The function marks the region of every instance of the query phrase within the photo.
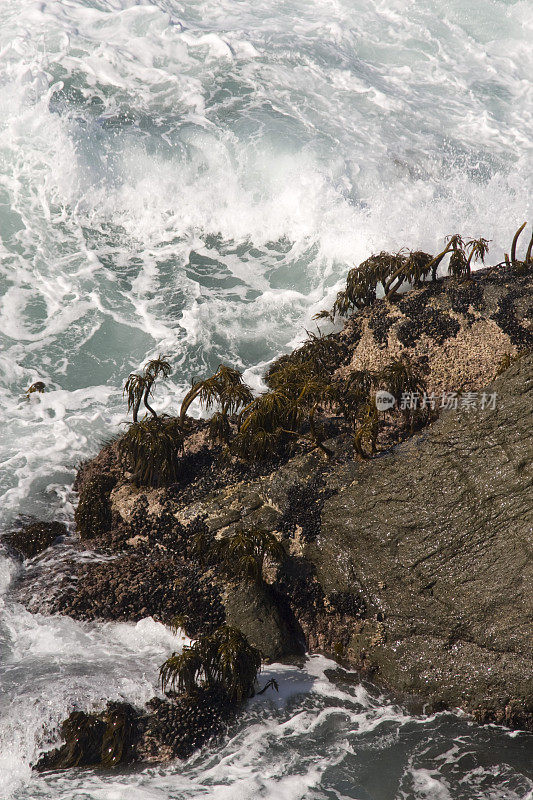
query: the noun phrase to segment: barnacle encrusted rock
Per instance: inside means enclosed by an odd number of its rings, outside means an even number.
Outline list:
[[[34,521],[30,522],[22,523],[7,534],[6,540],[11,547],[26,558],[31,558],[45,550],[52,545],[57,538],[67,534],[67,527],[62,523],[59,522]]]
[[[494,378],[501,360],[506,354],[515,355],[519,350],[533,347],[533,282],[531,274],[512,275],[499,267],[477,272],[472,280],[463,282],[451,280],[428,284],[404,295],[395,303],[380,301],[356,314],[347,324],[344,334],[348,341],[350,352],[349,363],[337,370],[340,376],[357,369],[380,369],[392,358],[406,354],[426,367],[426,380],[429,392],[478,390]]]

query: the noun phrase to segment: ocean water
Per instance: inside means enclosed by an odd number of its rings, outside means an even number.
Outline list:
[[[74,470],[127,418],[120,388],[128,373],[159,352],[169,356],[174,374],[156,390],[155,407],[175,411],[192,377],[204,375],[223,361],[241,368],[255,388],[268,360],[296,345],[313,325],[312,315],[332,301],[349,268],[377,250],[407,246],[435,252],[450,232],[491,238],[490,264],[501,260],[519,223],[532,220],[533,10],[528,0],[313,0],[12,0],[1,0],[0,13],[0,500],[3,528],[21,513],[72,522]],[[281,697],[252,701],[243,720],[215,751],[198,754],[188,764],[109,775],[91,771],[33,778],[28,764],[52,741],[59,721],[75,704],[91,708],[113,695],[141,703],[154,691],[156,667],[175,644],[166,630],[150,619],[136,625],[86,625],[29,613],[15,603],[11,588],[22,567],[4,555],[0,561],[0,797],[159,800],[166,798],[357,798],[361,800],[490,798],[496,800],[532,797],[531,739],[494,728],[478,728],[460,716],[414,717],[363,686],[337,688],[324,676],[325,660],[311,657],[304,670],[280,668]],[[25,400],[24,391],[36,380],[44,380],[48,392]]]

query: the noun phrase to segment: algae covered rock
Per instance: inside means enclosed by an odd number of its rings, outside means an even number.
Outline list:
[[[221,448],[208,443],[208,422],[197,421],[190,454],[183,456],[181,481],[157,488],[138,486],[115,441],[80,470],[76,485],[81,497],[75,518],[79,532],[95,549],[116,554],[112,560],[76,566],[77,579],[53,609],[86,619],[139,619],[149,614],[167,623],[179,617],[193,638],[225,623],[243,632],[268,660],[291,657],[306,649],[333,655],[404,698],[413,696],[435,708],[461,707],[483,720],[524,727],[533,725],[531,670],[531,531],[533,526],[531,357],[522,353],[533,345],[533,273],[500,266],[477,272],[467,280],[437,280],[355,311],[340,332],[311,337],[301,348],[273,362],[265,378],[269,387],[284,368],[297,375],[303,364],[328,356],[321,369],[341,383],[368,372],[383,374],[391,363],[412,363],[423,378],[418,387],[437,404],[419,434],[401,418],[400,397],[394,414],[383,412],[379,434],[365,460],[354,454],[354,435],[363,426],[337,428],[335,409],[324,415],[322,449],[305,442],[279,459],[248,463],[222,456]],[[244,571],[220,553],[220,543],[229,542],[239,533],[275,537],[288,556],[283,564],[268,558],[260,562],[255,581],[243,580]],[[200,533],[219,548],[208,560],[198,557],[194,543]],[[161,730],[171,730],[177,709],[160,706]],[[440,395],[455,392],[457,410],[440,408]],[[503,365],[510,367],[490,386]]]
[[[138,745],[138,757],[144,761],[157,761],[189,757],[193,752],[221,734],[225,729],[228,722],[235,713],[235,708],[228,701],[226,695],[211,688],[201,688],[190,694],[185,694],[170,700],[155,698],[148,705],[149,710],[143,735]]]
[[[34,768],[40,772],[51,770],[100,765],[106,767],[112,767],[135,761],[135,742],[141,729],[139,725],[140,714],[130,704],[114,702],[108,704],[105,710],[99,713],[89,713],[74,710],[62,724],[60,732],[65,744],[43,754]]]
[[[153,698],[144,710],[140,710],[127,703],[119,702],[109,702],[103,711],[91,713],[80,711],[73,711],[61,725],[60,734],[63,744],[44,753],[35,765],[36,771],[41,772],[79,767],[101,767],[108,769],[138,762],[158,762],[177,758],[187,758],[197,749],[221,733],[235,711],[225,695],[212,689],[199,689],[193,693],[177,696],[170,699]]]

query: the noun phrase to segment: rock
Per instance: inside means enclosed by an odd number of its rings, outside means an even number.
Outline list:
[[[259,649],[263,658],[268,661],[276,661],[293,656],[302,655],[305,651],[305,638],[297,623],[289,604],[270,587],[264,584],[244,581],[227,589],[223,599],[227,625],[238,629],[245,634],[251,644]]]
[[[8,534],[6,538],[10,546],[19,552],[26,558],[31,558],[47,549],[58,537],[63,536],[67,534],[67,528],[63,523],[57,522],[35,522],[26,524]]]
[[[499,363],[505,355],[515,355],[519,349],[533,347],[533,305],[532,296],[533,274],[529,272],[523,275],[511,274],[504,268],[490,268],[478,271],[470,281],[440,280],[404,294],[394,302],[380,301],[362,310],[349,320],[341,335],[347,340],[350,353],[349,363],[339,368],[338,374],[347,375],[351,370],[368,368],[379,369],[393,358],[407,353],[413,361],[426,365],[427,391],[476,390],[489,383],[496,375]]]
[[[127,703],[111,702],[102,712],[90,713],[75,711],[62,723],[60,731],[64,744],[43,754],[34,767],[38,773],[75,767],[100,766],[107,769],[137,762],[156,762],[167,761],[177,757],[186,758],[196,750],[220,734],[236,711],[224,695],[214,689],[200,688],[193,694],[185,694],[168,699],[154,698],[147,704],[146,710],[139,710]]]
[[[168,624],[176,617],[184,617],[187,622],[187,631],[192,637],[202,631],[209,631],[224,623],[224,611],[218,590],[206,576],[185,561],[165,552],[139,552],[136,547],[133,551],[108,561],[77,565],[77,580],[65,591],[52,600],[50,610],[68,615],[78,619],[92,620],[96,619],[137,621],[148,616]]]
[[[527,562],[532,513],[531,456],[531,356],[521,357],[492,387],[499,393],[498,410],[449,412],[401,445],[412,432],[397,415],[385,415],[378,440],[379,455],[364,461],[354,458],[353,435],[325,413],[323,430],[332,458],[303,444],[274,463],[245,463],[220,457],[220,449],[206,447],[207,422],[196,421],[197,445],[184,458],[180,482],[158,490],[136,487],[113,441],[80,470],[76,484],[81,497],[75,519],[81,536],[96,549],[117,554],[115,560],[77,566],[77,581],[52,609],[84,618],[137,619],[148,614],[167,623],[175,615],[183,616],[190,636],[226,622],[244,632],[269,661],[301,653],[303,633],[309,650],[333,656],[405,698],[414,697],[437,708],[459,706],[483,720],[521,726],[532,726],[530,659],[531,572]],[[469,280],[437,280],[389,301],[381,300],[348,318],[342,331],[326,337],[332,354],[327,366],[339,379],[360,368],[378,370],[399,356],[408,356],[425,374],[428,391],[482,391],[502,367],[533,344],[533,275],[499,267],[479,271]],[[238,529],[269,531],[282,540],[289,557],[282,565],[267,563],[262,575],[271,585],[230,584],[213,561],[201,561],[195,538],[229,536]],[[284,359],[296,363],[309,344]]]
[[[308,544],[305,553],[315,566],[323,592],[357,591],[363,594],[368,608],[366,620],[352,636],[347,658],[375,680],[402,695],[422,695],[435,708],[457,706],[475,713],[478,719],[494,719],[533,727],[533,680],[532,676],[533,610],[533,476],[531,454],[533,435],[533,355],[522,357],[485,391],[498,393],[496,410],[445,412],[437,422],[391,452],[353,470],[354,479],[324,504],[321,529],[317,542]]]
[[[78,505],[75,514],[76,526],[82,540],[94,539],[101,534],[110,530],[112,522],[109,495],[115,484],[114,476],[104,473],[94,475],[83,483],[83,487],[80,492]]]
[[[235,707],[230,704],[224,694],[213,689],[199,688],[195,693],[178,696],[169,701],[155,698],[148,704],[149,712],[147,716],[143,734],[137,746],[139,760],[150,762],[189,757],[194,751],[222,733],[227,723],[235,713]]]

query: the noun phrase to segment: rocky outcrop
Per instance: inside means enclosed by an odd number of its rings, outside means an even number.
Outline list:
[[[60,733],[63,744],[43,754],[36,764],[35,769],[40,772],[75,767],[99,766],[107,769],[140,761],[150,763],[188,757],[197,749],[216,737],[224,730],[235,711],[224,695],[214,690],[200,689],[192,695],[186,694],[172,701],[154,697],[142,711],[126,703],[110,702],[103,711],[94,713],[75,711],[62,723]]]
[[[303,655],[305,651],[305,637],[297,623],[289,603],[283,595],[276,594],[268,585],[243,582],[227,588],[223,600],[227,624],[242,631],[250,643],[259,649],[264,659],[271,662],[278,661],[298,655]]]
[[[533,727],[533,564],[531,560],[533,541],[533,356],[520,359],[486,390],[487,395],[496,393],[495,409],[447,411],[430,428],[368,464],[344,466],[346,484],[324,504],[320,536],[306,547],[305,555],[314,565],[324,593],[357,591],[364,597],[367,609],[364,621],[354,629],[344,656],[352,664],[401,695],[416,695],[435,708],[460,707],[474,712],[480,719],[500,721]]]
[[[53,601],[53,610],[82,618],[137,619],[149,615],[166,623],[177,619],[191,637],[203,634],[226,622],[242,631],[267,660],[298,658],[304,649],[326,653],[396,694],[435,709],[461,707],[483,720],[533,728],[531,565],[533,498],[531,465],[533,356],[523,353],[533,345],[531,275],[495,268],[477,273],[470,281],[445,280],[427,284],[390,302],[382,300],[350,317],[341,333],[333,335],[336,375],[343,378],[355,369],[378,369],[395,357],[406,355],[424,371],[428,392],[435,394],[435,413],[414,436],[398,412],[384,421],[375,458],[355,457],[352,435],[329,422],[333,437],[324,443],[333,456],[304,444],[275,464],[228,463],[206,449],[203,422],[195,423],[198,448],[187,456],[181,483],[158,489],[135,486],[113,442],[81,469],[76,482],[80,497],[76,520],[81,537],[92,547],[114,557],[76,565],[76,578]],[[283,563],[264,561],[262,581],[235,580],[198,557],[194,543],[200,533],[213,540],[249,531],[272,533],[282,542],[287,556]],[[163,740],[172,747],[174,711],[164,704],[150,724],[152,753]],[[440,408],[440,393],[456,391],[457,410]]]
[[[366,368],[377,369],[391,359],[406,353],[418,363],[425,364],[428,390],[439,393],[445,390],[476,390],[486,385],[495,377],[497,366],[506,355],[516,355],[521,349],[533,347],[533,282],[531,273],[517,274],[503,268],[494,268],[477,272],[472,280],[460,282],[446,280],[427,284],[421,288],[404,294],[395,302],[378,302],[350,318],[341,336],[347,341],[349,353],[339,372],[346,375],[352,370]]]

